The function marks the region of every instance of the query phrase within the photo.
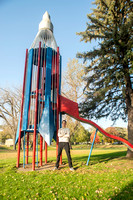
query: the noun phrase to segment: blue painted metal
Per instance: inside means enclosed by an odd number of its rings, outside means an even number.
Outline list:
[[[55,129],[54,122],[53,112],[52,110],[50,98],[48,98],[45,104],[45,108],[44,108],[40,124],[39,129],[39,131],[42,136],[49,146],[51,144]]]
[[[93,140],[91,148],[90,153],[88,157],[87,164],[86,165],[90,164],[89,163],[90,158],[94,144],[96,136],[98,130],[97,128],[93,139]]]
[[[47,48],[46,55],[46,73],[45,88],[45,99],[49,97],[51,97],[51,79],[52,65],[52,49],[51,48]]]
[[[23,119],[22,126],[22,130],[26,131],[28,123],[28,113],[30,98],[31,82],[32,72],[33,56],[33,50],[32,48],[29,52],[28,67],[27,66],[26,79],[26,86],[25,91],[24,104]],[[20,118],[19,116],[19,118],[17,130],[15,144],[17,144],[19,136],[20,119]],[[24,135],[24,132],[21,133],[21,139]]]
[[[20,122],[20,115],[19,117],[18,124],[16,136],[15,144],[17,144],[19,136],[19,132]]]
[[[24,130],[24,135],[23,148],[23,168],[25,168],[25,132]]]
[[[50,145],[51,144],[55,129],[54,120],[53,112],[51,104],[51,80],[52,64],[52,49],[48,47],[47,49],[46,60],[46,72],[45,89],[45,105],[40,122],[39,127],[39,131],[42,136],[48,145]]]
[[[28,61],[28,65],[26,77],[26,86],[25,91],[24,106],[23,119],[22,130],[26,130],[27,129],[28,121],[28,114],[29,106],[30,98],[31,82],[32,74],[33,58],[33,51],[34,53],[33,49],[30,49],[29,54]]]

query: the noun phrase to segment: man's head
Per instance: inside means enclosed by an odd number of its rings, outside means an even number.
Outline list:
[[[62,128],[66,128],[66,124],[67,124],[66,120],[63,120],[62,123]]]

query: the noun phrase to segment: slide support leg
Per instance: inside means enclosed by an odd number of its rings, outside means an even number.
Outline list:
[[[90,158],[94,144],[96,136],[98,130],[97,128],[93,139],[93,140],[91,148],[90,153],[88,157],[87,164],[86,165],[88,166]]]

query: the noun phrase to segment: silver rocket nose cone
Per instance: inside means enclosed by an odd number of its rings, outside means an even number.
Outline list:
[[[57,44],[53,34],[53,25],[50,19],[50,16],[47,11],[46,11],[43,16],[42,20],[39,25],[39,30],[30,48],[30,49],[33,48],[39,48],[39,42],[41,42],[41,46],[44,47],[50,47],[54,49],[56,52],[57,50]]]
[[[47,11],[46,11],[43,16],[43,18],[39,25],[39,30],[43,30],[41,29],[45,30],[43,29],[48,29],[52,31],[53,33],[53,25],[50,19],[50,16]]]

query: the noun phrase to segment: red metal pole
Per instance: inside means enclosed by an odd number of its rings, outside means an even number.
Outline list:
[[[27,142],[26,155],[26,164],[28,164],[28,158],[29,146],[29,133],[27,133]]]
[[[56,64],[57,68],[57,71],[56,69],[57,73],[57,112],[56,123],[56,127],[57,128],[56,132],[57,130],[56,135],[56,158],[58,155],[58,143],[59,141],[58,136],[59,122],[59,47],[57,47],[57,60],[56,58],[57,66]]]
[[[47,162],[47,143],[45,141],[45,165]]]
[[[21,107],[20,124],[19,131],[18,148],[18,152],[17,163],[16,167],[19,167],[20,153],[21,138],[21,133],[22,123],[23,111],[24,97],[25,87],[26,77],[27,63],[28,53],[28,49],[26,49],[25,65],[24,73],[23,84],[22,96]]]
[[[43,138],[40,134],[40,166],[42,166],[42,148]]]
[[[38,95],[39,81],[40,67],[40,62],[41,48],[41,42],[39,42],[39,46],[38,59],[38,64],[37,77],[36,92],[35,108],[35,112],[34,123],[34,128],[33,143],[33,151],[32,166],[32,170],[35,170],[35,160],[36,146],[36,137],[37,123],[38,108]]]
[[[45,165],[47,162],[47,143],[45,141]],[[45,81],[46,79],[46,59],[45,61]]]

